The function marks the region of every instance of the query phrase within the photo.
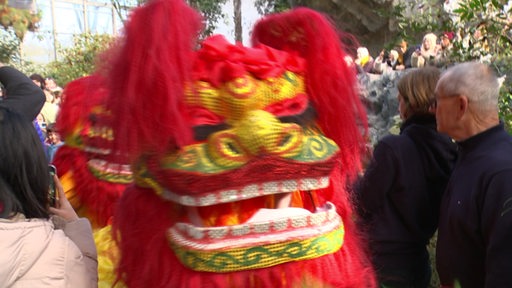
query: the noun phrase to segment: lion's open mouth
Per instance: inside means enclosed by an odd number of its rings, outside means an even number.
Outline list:
[[[279,209],[260,209],[245,223],[231,226],[215,227],[201,227],[186,223],[178,223],[169,230],[169,235],[176,244],[186,246],[197,249],[220,249],[240,247],[248,245],[269,243],[273,243],[279,240],[290,238],[299,239],[303,239],[334,230],[339,227],[341,223],[341,219],[336,212],[334,205],[328,202],[322,208],[321,206],[315,214],[305,209],[292,207]]]
[[[260,209],[249,218],[245,223],[230,226],[212,227],[203,227],[181,222],[176,224],[168,230],[168,238],[171,246],[182,263],[193,270],[215,272],[226,272],[268,267],[291,261],[311,259],[338,251],[343,243],[344,229],[342,219],[336,212],[335,206],[328,202],[313,213],[303,208]]]
[[[255,184],[250,184],[240,188],[228,188],[219,192],[196,195],[180,195],[167,190],[163,192],[163,197],[174,202],[187,206],[199,207],[239,201],[269,195],[299,191],[309,191],[324,188],[329,185],[329,177],[325,176],[326,177],[295,179],[297,180],[272,181]]]

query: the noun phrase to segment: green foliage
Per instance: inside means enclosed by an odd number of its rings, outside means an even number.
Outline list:
[[[97,56],[108,48],[113,41],[113,37],[105,34],[101,35],[86,33],[82,34],[78,34],[73,37],[73,46],[66,48],[58,48],[59,59],[50,63],[44,67],[29,62],[19,63],[14,63],[15,66],[26,74],[38,73],[47,76],[52,76],[60,86],[64,86],[69,82],[73,80],[90,74],[95,70]],[[211,34],[215,27],[215,25],[222,16],[222,4],[228,0],[191,0],[191,5],[196,5],[203,13],[208,24],[207,35]],[[6,55],[6,60],[9,56],[12,59],[18,57],[16,54],[19,48],[19,43],[13,43],[6,41],[7,38],[0,39],[0,48],[7,47],[11,47],[11,49],[1,49]],[[115,1],[121,10],[131,5],[141,6],[146,1],[142,0],[136,0],[128,1]],[[15,51],[11,53],[8,51]],[[4,55],[0,54],[0,57]]]
[[[217,22],[224,17],[222,10],[222,5],[228,0],[188,0],[187,2],[193,7],[200,11],[205,19],[205,29],[202,36],[207,36],[212,34],[217,27]]]
[[[391,11],[391,19],[395,19],[394,25],[398,32],[400,38],[412,43],[420,43],[423,36],[427,33],[433,31],[445,31],[451,24],[451,20],[448,14],[444,11],[443,7],[438,0],[418,1],[401,0],[395,5]]]
[[[217,27],[217,23],[225,16],[222,10],[222,5],[228,1],[226,0],[185,0],[188,4],[196,9],[201,12],[205,22],[205,29],[202,36],[205,37],[211,35]],[[124,13],[132,8],[140,6],[148,2],[148,0],[111,0],[111,2],[121,20],[125,22],[127,13]]]
[[[14,30],[10,29],[4,30],[0,29],[0,63],[9,63],[14,62],[18,60],[19,62],[19,54],[20,40],[15,34]]]
[[[423,35],[429,32],[439,34],[443,31],[453,31],[456,36],[453,41],[453,46],[447,65],[460,62],[471,61],[478,61],[490,64],[494,68],[499,76],[504,78],[503,84],[500,95],[500,115],[506,124],[508,131],[512,133],[512,16],[511,11],[504,8],[508,1],[498,0],[461,0],[457,9],[453,10],[450,16],[437,1],[426,1],[423,7],[428,7],[420,10],[414,1],[406,2],[398,5],[394,12],[396,16],[400,34],[405,39],[411,39],[413,35]],[[408,11],[417,11],[412,18],[408,16]],[[438,7],[432,6],[434,2]]]
[[[505,124],[508,131],[512,134],[512,57],[508,56],[508,57],[499,58],[493,62],[493,64],[499,76],[500,75],[504,75],[504,81],[501,89],[499,105],[500,115]]]
[[[452,26],[452,31],[456,31],[458,36],[454,44],[454,52],[452,56],[453,60],[459,62],[464,61],[479,60],[491,63],[504,58],[512,56],[512,31],[509,29],[512,22],[510,11],[505,11],[503,1],[489,0],[463,0],[454,12],[457,17]]]
[[[506,126],[508,131],[512,133],[512,111],[511,107],[512,99],[512,94],[509,88],[509,91],[502,92],[499,103],[500,115]]]
[[[106,50],[110,45],[112,43],[113,37],[105,34],[100,35],[96,34],[84,33],[73,36],[73,46],[69,48],[59,49],[60,60],[52,62],[47,66],[48,70],[46,75],[50,75],[62,86],[75,79],[88,75],[96,69],[96,63],[95,61],[98,54]]]
[[[471,61],[475,60],[489,64],[494,67],[498,75],[504,79],[500,95],[499,107],[500,111],[500,115],[506,126],[508,131],[512,133],[512,31],[512,15],[510,10],[507,11],[503,6],[509,1],[487,0],[463,0],[454,12],[457,17],[453,24],[452,31],[456,31],[458,36],[455,40],[451,61],[456,62]]]
[[[147,0],[111,0],[111,3],[115,10],[119,18],[123,23],[125,22],[128,15],[128,11],[134,7],[137,7],[142,5],[147,2],[145,1]]]
[[[48,75],[52,75],[48,73],[48,67],[42,64],[39,64],[27,61],[21,61],[23,62],[13,63],[9,64],[11,65],[22,72],[27,76],[31,75],[35,73],[42,75],[44,77]]]
[[[284,11],[291,8],[290,4],[288,0],[255,0],[254,5],[260,15],[266,15],[271,13],[275,13],[279,12]]]
[[[27,31],[33,31],[37,28],[42,15],[40,11],[34,13],[31,11],[24,9],[13,8],[8,5],[6,0],[0,0],[0,24],[4,29],[8,29],[12,28],[15,34],[19,39],[23,39],[24,36]]]

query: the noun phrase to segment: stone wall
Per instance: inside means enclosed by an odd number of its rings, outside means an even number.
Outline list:
[[[367,109],[369,129],[369,135],[372,146],[376,144],[380,138],[391,133],[398,134],[398,126],[400,121],[398,109],[397,91],[396,84],[401,75],[403,75],[404,71],[391,71],[380,75],[367,73],[363,73],[358,75],[362,100]]]

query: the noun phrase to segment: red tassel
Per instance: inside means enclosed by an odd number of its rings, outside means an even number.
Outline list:
[[[260,43],[280,50],[291,51],[297,51],[306,61],[306,78],[307,92],[315,107],[318,117],[317,122],[326,136],[334,140],[341,149],[342,176],[353,179],[361,169],[361,155],[364,144],[362,133],[366,134],[367,128],[366,114],[359,97],[355,72],[353,68],[347,66],[344,60],[346,55],[339,34],[325,16],[313,10],[305,8],[298,8],[285,13],[271,15],[257,22],[252,33],[252,42],[254,46]]]
[[[133,11],[125,29],[124,46],[116,53],[120,54],[114,59],[110,77],[111,96],[107,107],[116,117],[113,125],[116,142],[116,149],[135,158],[144,152],[161,153],[191,142],[192,133],[184,113],[183,93],[186,82],[190,80],[193,60],[193,51],[201,24],[201,19],[198,13],[181,1],[155,0]]]
[[[357,275],[367,275],[368,283],[354,282],[352,287],[375,287],[375,281],[368,257],[366,242],[360,233],[353,220],[353,206],[349,193],[345,189],[347,181],[353,181],[362,168],[361,161],[364,150],[367,127],[366,113],[359,97],[356,75],[354,69],[348,66],[344,60],[346,48],[341,41],[344,36],[322,14],[306,8],[298,8],[285,13],[271,15],[259,21],[252,32],[252,39],[253,45],[262,44],[286,51],[297,51],[306,61],[306,78],[307,92],[317,113],[317,123],[326,136],[334,140],[340,148],[340,160],[339,167],[331,174],[331,185],[315,194],[321,198],[320,202],[331,201],[338,207],[338,212],[344,221],[346,232],[345,236],[347,244],[341,249],[347,255],[342,264],[347,270],[340,270],[340,274],[350,282]]]

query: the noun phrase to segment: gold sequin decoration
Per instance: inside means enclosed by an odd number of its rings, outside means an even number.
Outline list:
[[[273,78],[264,79],[260,80],[248,75],[234,79],[224,84],[218,88],[214,87],[209,83],[202,81],[198,81],[193,84],[193,88],[189,86],[185,90],[187,104],[194,106],[201,106],[217,114],[226,118],[229,124],[243,118],[249,111],[262,109],[272,104],[288,99],[292,99],[298,95],[305,93],[305,86],[303,77],[287,70],[283,75]]]

